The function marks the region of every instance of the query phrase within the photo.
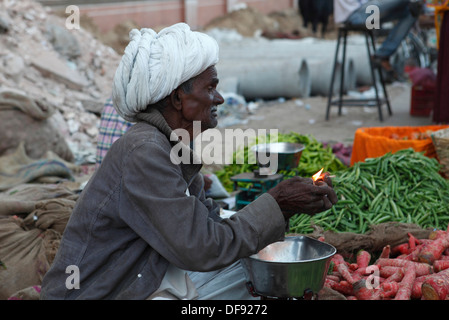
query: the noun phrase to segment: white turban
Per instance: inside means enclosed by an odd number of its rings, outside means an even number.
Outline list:
[[[198,75],[218,62],[219,50],[216,40],[204,33],[192,31],[186,23],[178,23],[162,30],[158,33],[151,29],[145,28],[140,30],[134,29],[130,31],[130,41],[125,51],[114,77],[112,91],[113,100],[116,111],[127,121],[136,122],[136,114],[146,109],[148,105],[159,101],[166,97],[175,89],[184,82]]]

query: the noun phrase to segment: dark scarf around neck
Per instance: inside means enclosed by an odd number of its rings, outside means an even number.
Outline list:
[[[142,121],[154,126],[167,137],[173,147],[172,151],[176,150],[178,152],[171,152],[171,158],[178,163],[179,161],[183,174],[183,176],[187,183],[190,184],[191,178],[201,170],[202,165],[200,157],[187,145],[181,141],[179,137],[169,125],[159,110],[152,108],[145,112],[138,113],[136,116],[139,121]]]

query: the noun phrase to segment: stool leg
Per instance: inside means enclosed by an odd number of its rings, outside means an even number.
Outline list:
[[[371,73],[374,88],[375,92],[378,109],[379,117],[380,121],[383,121],[382,108],[381,110],[382,104],[379,95],[377,85],[374,69],[375,68],[371,58],[371,53],[369,37],[373,37],[371,31],[367,31],[365,34],[366,43]]]
[[[341,74],[340,89],[339,93],[338,110],[338,115],[340,116],[342,112],[343,97],[344,89],[344,82],[345,66],[346,56],[347,40],[347,36],[348,32],[345,28],[345,30],[343,30],[343,52],[341,70]]]
[[[330,106],[331,108],[332,99],[333,95],[334,83],[338,58],[340,44],[341,36],[341,31],[339,28],[337,42],[334,60],[333,68],[332,73],[330,86],[329,90],[327,107],[326,114],[326,120],[329,120]]]
[[[382,87],[385,99],[385,101],[387,105],[388,112],[391,117],[392,113],[392,112],[388,94],[386,88],[385,81],[383,77],[382,71],[380,67],[375,68],[377,69],[380,80]],[[373,49],[373,51],[374,53],[376,48],[375,46],[375,42],[374,37],[372,33],[370,33],[370,36]]]

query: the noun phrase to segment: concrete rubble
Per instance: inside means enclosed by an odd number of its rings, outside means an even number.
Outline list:
[[[70,29],[65,26],[66,19],[54,14],[51,9],[31,0],[12,0],[0,2],[0,119],[0,155],[12,152],[20,142],[24,140],[27,153],[34,158],[42,157],[48,149],[56,152],[62,159],[79,163],[92,163],[95,152],[95,140],[98,133],[99,116],[104,103],[110,94],[110,88],[114,72],[119,62],[120,56],[112,49],[93,37],[91,33],[81,28]],[[38,120],[32,112],[37,113],[40,109],[41,116]],[[24,103],[28,108],[21,107]]]

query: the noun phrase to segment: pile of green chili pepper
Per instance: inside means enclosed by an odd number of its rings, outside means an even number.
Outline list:
[[[404,149],[393,154],[388,153],[381,157],[367,159],[363,162],[356,163],[351,167],[336,173],[333,179],[333,185],[339,200],[332,208],[312,217],[304,214],[297,214],[290,219],[290,232],[297,233],[309,233],[313,231],[313,224],[326,230],[332,230],[338,232],[347,232],[364,233],[369,231],[370,226],[384,222],[393,221],[405,223],[413,223],[423,228],[428,227],[446,229],[449,221],[449,182],[439,174],[440,165],[436,159],[427,157],[411,149]]]
[[[304,135],[294,132],[284,134],[280,133],[275,137],[256,137],[254,141],[247,146],[233,153],[233,160],[231,164],[225,166],[220,170],[214,172],[228,193],[233,191],[233,182],[229,179],[233,176],[245,172],[252,172],[258,168],[254,161],[249,161],[253,155],[250,149],[253,145],[264,142],[269,140],[278,142],[301,143],[306,147],[302,152],[298,167],[290,170],[281,170],[277,173],[283,174],[286,178],[294,176],[310,177],[324,167],[324,171],[335,172],[347,168],[335,155],[332,151],[331,146],[324,147],[324,145],[311,135]],[[235,160],[240,158],[240,162]]]

